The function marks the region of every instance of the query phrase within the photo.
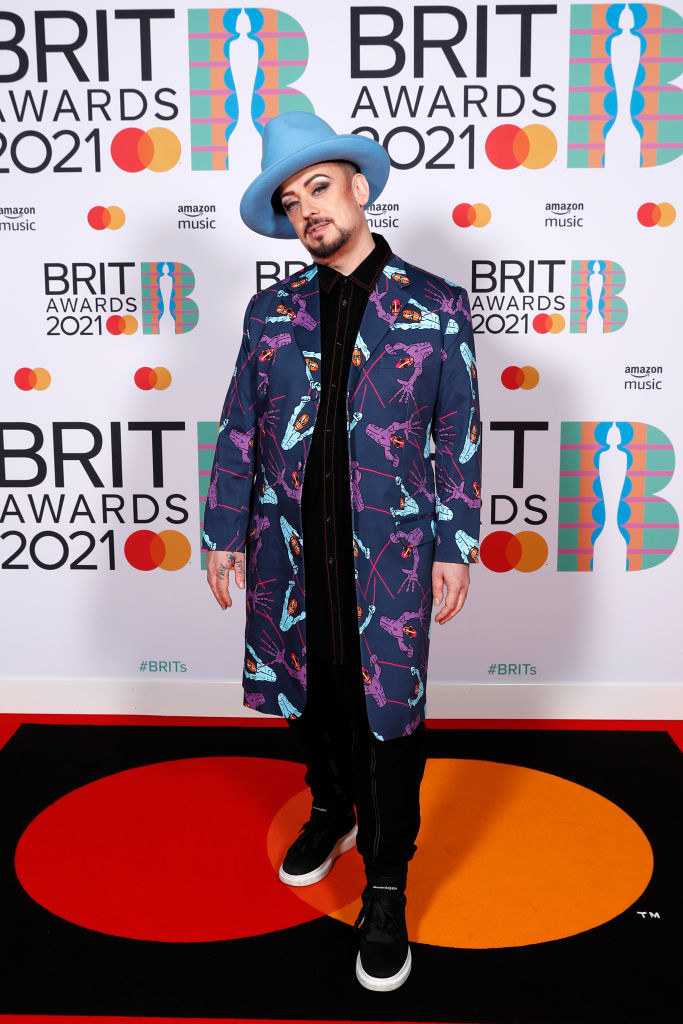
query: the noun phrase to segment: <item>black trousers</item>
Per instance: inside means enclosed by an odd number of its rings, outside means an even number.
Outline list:
[[[307,658],[307,703],[300,717],[289,722],[301,745],[307,769],[305,780],[312,792],[313,806],[340,812],[349,811],[355,806],[358,824],[357,847],[364,861],[368,877],[404,874],[416,848],[415,842],[420,826],[419,792],[426,761],[426,729],[424,722],[409,736],[379,741],[369,727],[360,661],[347,665],[334,665],[324,658],[311,654]]]

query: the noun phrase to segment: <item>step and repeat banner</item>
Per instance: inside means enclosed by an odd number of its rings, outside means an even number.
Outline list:
[[[367,218],[403,258],[466,287],[473,316],[483,425],[482,536],[466,608],[445,627],[432,627],[429,681],[457,684],[652,684],[680,682],[681,489],[682,320],[683,14],[680,4],[527,3],[393,4],[283,0],[283,7],[180,7],[156,0],[0,2],[0,234],[1,262],[0,580],[2,587],[2,676],[17,705],[28,681],[44,683],[46,695],[75,679],[89,708],[122,709],[143,679],[165,684],[241,681],[246,595],[233,586],[233,608],[221,612],[206,583],[200,533],[219,416],[240,345],[244,310],[253,293],[302,268],[311,258],[296,240],[272,240],[248,231],[238,216],[239,197],[260,169],[261,137],[269,118],[292,109],[315,111],[339,132],[359,132],[380,141],[391,157],[393,173]],[[217,709],[238,710],[237,693],[217,686]],[[165,712],[164,685],[158,685],[153,711]]]

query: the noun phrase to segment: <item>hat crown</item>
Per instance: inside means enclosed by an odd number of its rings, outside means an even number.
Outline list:
[[[312,113],[305,111],[288,111],[273,118],[265,124],[262,139],[262,150],[261,171],[266,170],[280,160],[296,152],[303,147],[337,137],[337,133],[323,119]]]

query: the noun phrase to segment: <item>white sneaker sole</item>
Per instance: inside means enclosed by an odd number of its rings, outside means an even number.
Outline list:
[[[358,953],[356,964],[356,976],[361,985],[365,988],[374,991],[390,991],[398,988],[405,982],[411,971],[412,960],[410,946],[406,959],[400,970],[393,976],[386,978],[377,978],[367,974],[362,967],[360,953]]]
[[[355,825],[352,830],[338,840],[326,860],[317,868],[305,874],[293,875],[286,872],[281,864],[279,871],[279,879],[286,884],[299,887],[313,884],[323,879],[330,871],[334,862],[340,855],[354,847],[356,843],[357,825]]]

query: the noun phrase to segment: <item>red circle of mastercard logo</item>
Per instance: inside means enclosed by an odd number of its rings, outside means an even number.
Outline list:
[[[174,530],[166,530],[159,533],[148,530],[139,530],[129,536],[124,545],[124,553],[127,560],[132,567],[142,571],[149,571],[156,568],[173,571],[183,568],[191,557],[191,547],[186,535]]]
[[[484,537],[480,547],[480,560],[486,567],[495,572],[507,572],[513,569],[522,572],[534,572],[541,568],[546,562],[548,555],[547,543],[541,535],[533,531],[521,531],[516,534],[506,531],[496,531]]]

